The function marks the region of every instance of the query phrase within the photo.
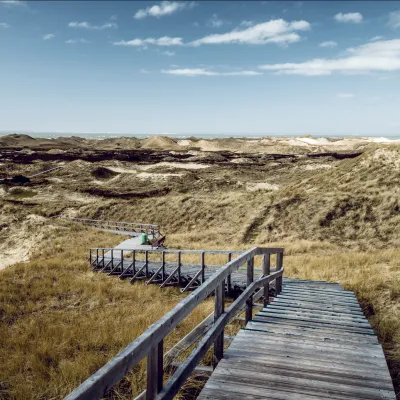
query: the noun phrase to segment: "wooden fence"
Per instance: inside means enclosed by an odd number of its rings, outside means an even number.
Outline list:
[[[182,292],[192,290],[202,284],[219,268],[231,260],[232,256],[236,256],[243,253],[243,251],[237,250],[193,250],[155,249],[149,250],[127,249],[103,248],[91,248],[89,254],[89,260],[94,270],[104,272],[110,275],[118,275],[120,279],[125,279],[129,278],[132,283],[137,280],[146,280],[146,284],[159,284],[161,288],[168,286],[183,286]],[[234,283],[229,275],[226,283],[228,292],[230,292]],[[186,256],[192,257],[192,263],[183,262]],[[211,256],[222,256],[217,259],[211,260]],[[245,281],[238,285],[242,287]],[[168,256],[173,259],[166,260]],[[198,256],[197,262],[194,262]]]
[[[269,298],[269,287],[271,282],[275,281],[276,291],[278,295],[282,289],[283,265],[283,248],[252,248],[230,261],[216,272],[200,286],[179,303],[167,314],[151,326],[141,335],[123,350],[67,396],[66,400],[88,400],[99,399],[118,382],[136,365],[147,356],[147,387],[144,396],[138,396],[150,400],[171,399],[176,395],[187,378],[191,375],[210,347],[214,345],[213,367],[216,366],[223,356],[224,346],[224,328],[245,306],[246,312],[246,322],[252,319],[254,297],[260,297],[261,292],[264,298],[264,305],[267,305]],[[164,338],[205,299],[215,293],[214,322],[192,352],[177,369],[168,382],[164,384],[163,345]],[[238,298],[225,309],[225,281],[241,266],[247,264],[247,287]],[[256,256],[262,256],[262,265],[263,275],[258,279],[254,281],[254,260]],[[270,254],[276,254],[276,266],[275,271],[271,272],[270,263]]]
[[[161,236],[160,229],[158,225],[152,224],[145,224],[130,222],[126,222],[103,220],[99,220],[79,218],[69,218],[69,220],[100,229],[115,231],[128,232],[136,236],[144,233],[148,235],[152,235],[154,238]]]

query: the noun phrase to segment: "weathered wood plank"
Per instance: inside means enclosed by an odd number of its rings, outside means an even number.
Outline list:
[[[346,323],[335,321],[332,322],[327,320],[315,320],[293,317],[281,316],[267,315],[260,313],[253,319],[255,321],[281,323],[279,322],[289,323],[295,326],[303,326],[325,328],[329,329],[356,332],[374,335],[374,332],[370,326],[356,326],[351,323]]]
[[[320,318],[324,318],[325,317],[335,319],[347,319],[355,322],[369,324],[365,318],[363,314],[357,313],[348,313],[335,311],[331,309],[329,310],[319,310],[307,308],[294,308],[290,309],[286,307],[276,305],[272,303],[268,307],[261,310],[263,312],[267,312],[281,314],[296,315],[309,317]]]
[[[262,388],[265,390],[272,386],[278,386],[300,393],[307,394],[316,392],[328,398],[337,394],[342,395],[346,395],[348,399],[360,399],[364,400],[368,399],[375,400],[381,399],[390,400],[394,399],[394,392],[387,390],[383,390],[354,386],[348,384],[338,383],[332,383],[303,378],[289,377],[282,375],[272,375],[267,372],[263,373],[254,372],[246,374],[241,373],[242,371],[231,368],[225,369],[221,367],[214,372],[215,379],[222,379],[227,382],[241,382]]]
[[[378,342],[353,293],[344,293],[339,289],[332,290],[332,286],[318,283],[318,285],[305,281],[293,283],[283,285],[283,291],[273,302],[256,314],[252,321],[248,322],[246,329],[240,330],[197,399],[274,399],[278,400],[301,399],[375,400],[380,399],[395,399],[394,390],[382,349]],[[324,290],[325,286],[330,289],[330,293]]]

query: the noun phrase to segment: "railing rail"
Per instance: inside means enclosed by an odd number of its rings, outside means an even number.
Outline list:
[[[68,220],[81,223],[85,225],[107,230],[122,231],[139,234],[141,233],[145,233],[148,235],[152,235],[156,237],[161,235],[159,225],[153,224],[144,224],[140,223],[119,221],[105,220],[99,220],[80,218],[68,218]]]
[[[264,298],[264,305],[268,304],[268,289],[271,281],[276,281],[276,294],[280,293],[282,287],[283,265],[283,248],[252,248],[227,263],[215,273],[193,292],[180,302],[167,314],[148,328],[145,332],[130,344],[71,393],[66,399],[73,400],[99,399],[118,382],[136,365],[147,355],[147,378],[146,399],[151,400],[171,399],[190,375],[211,346],[214,344],[214,351],[213,366],[215,367],[223,355],[224,328],[245,305],[246,309],[246,322],[252,318],[253,306],[253,297],[259,290],[263,290]],[[167,383],[163,386],[163,339],[204,300],[213,293],[215,293],[214,323],[189,356],[178,368]],[[225,310],[225,283],[233,272],[246,263],[247,267],[247,286],[243,293]],[[262,277],[254,281],[254,256],[262,256]],[[270,254],[276,254],[276,269],[271,274],[270,267]],[[180,252],[196,252],[196,250],[183,250]]]

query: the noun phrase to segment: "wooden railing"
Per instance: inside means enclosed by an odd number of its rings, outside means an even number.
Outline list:
[[[171,399],[176,395],[187,378],[191,375],[210,347],[214,345],[213,367],[215,367],[223,356],[224,346],[224,327],[245,307],[245,316],[246,322],[252,319],[253,309],[253,297],[260,297],[260,290],[264,298],[264,307],[268,304],[270,283],[275,280],[276,294],[280,293],[282,288],[283,266],[283,248],[254,248],[243,253],[216,272],[197,289],[180,302],[167,314],[151,326],[140,336],[67,396],[66,400],[86,400],[99,399],[118,382],[136,365],[147,356],[147,387],[144,396],[139,397],[151,400]],[[205,299],[213,293],[215,294],[214,322],[191,353],[177,369],[168,382],[164,386],[163,371],[163,342],[165,337]],[[239,297],[225,309],[225,281],[243,264],[247,264],[247,287]],[[254,261],[256,256],[262,256],[262,267],[263,275],[254,282]],[[270,254],[276,254],[276,269],[272,273],[270,267]]]
[[[91,248],[89,254],[89,260],[94,270],[105,272],[111,275],[117,275],[122,279],[129,278],[132,283],[137,280],[146,280],[146,284],[159,284],[161,288],[172,285],[183,286],[182,293],[191,290],[203,283],[217,269],[231,261],[232,257],[243,253],[243,251],[237,250],[193,250],[155,249],[149,250],[127,249],[101,248]],[[183,262],[186,255],[192,258],[199,257],[198,262],[194,263]],[[214,259],[212,264],[209,256],[222,256],[227,258],[218,262]],[[230,293],[232,288],[232,283],[229,275],[226,283],[228,293]],[[167,260],[167,256],[172,256],[173,260]],[[158,256],[158,260],[154,259]]]
[[[151,235],[156,238],[161,235],[160,230],[158,225],[152,224],[145,224],[130,222],[111,221],[105,220],[99,220],[79,218],[69,218],[69,220],[76,222],[82,223],[82,224],[100,229],[116,231],[128,232],[132,234],[137,235],[144,233],[148,235]]]

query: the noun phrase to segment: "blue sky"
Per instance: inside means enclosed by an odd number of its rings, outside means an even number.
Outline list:
[[[87,133],[195,133],[269,134],[400,135],[400,2],[333,2],[240,1],[208,2],[70,1],[32,1],[0,0],[0,131],[66,132]]]

